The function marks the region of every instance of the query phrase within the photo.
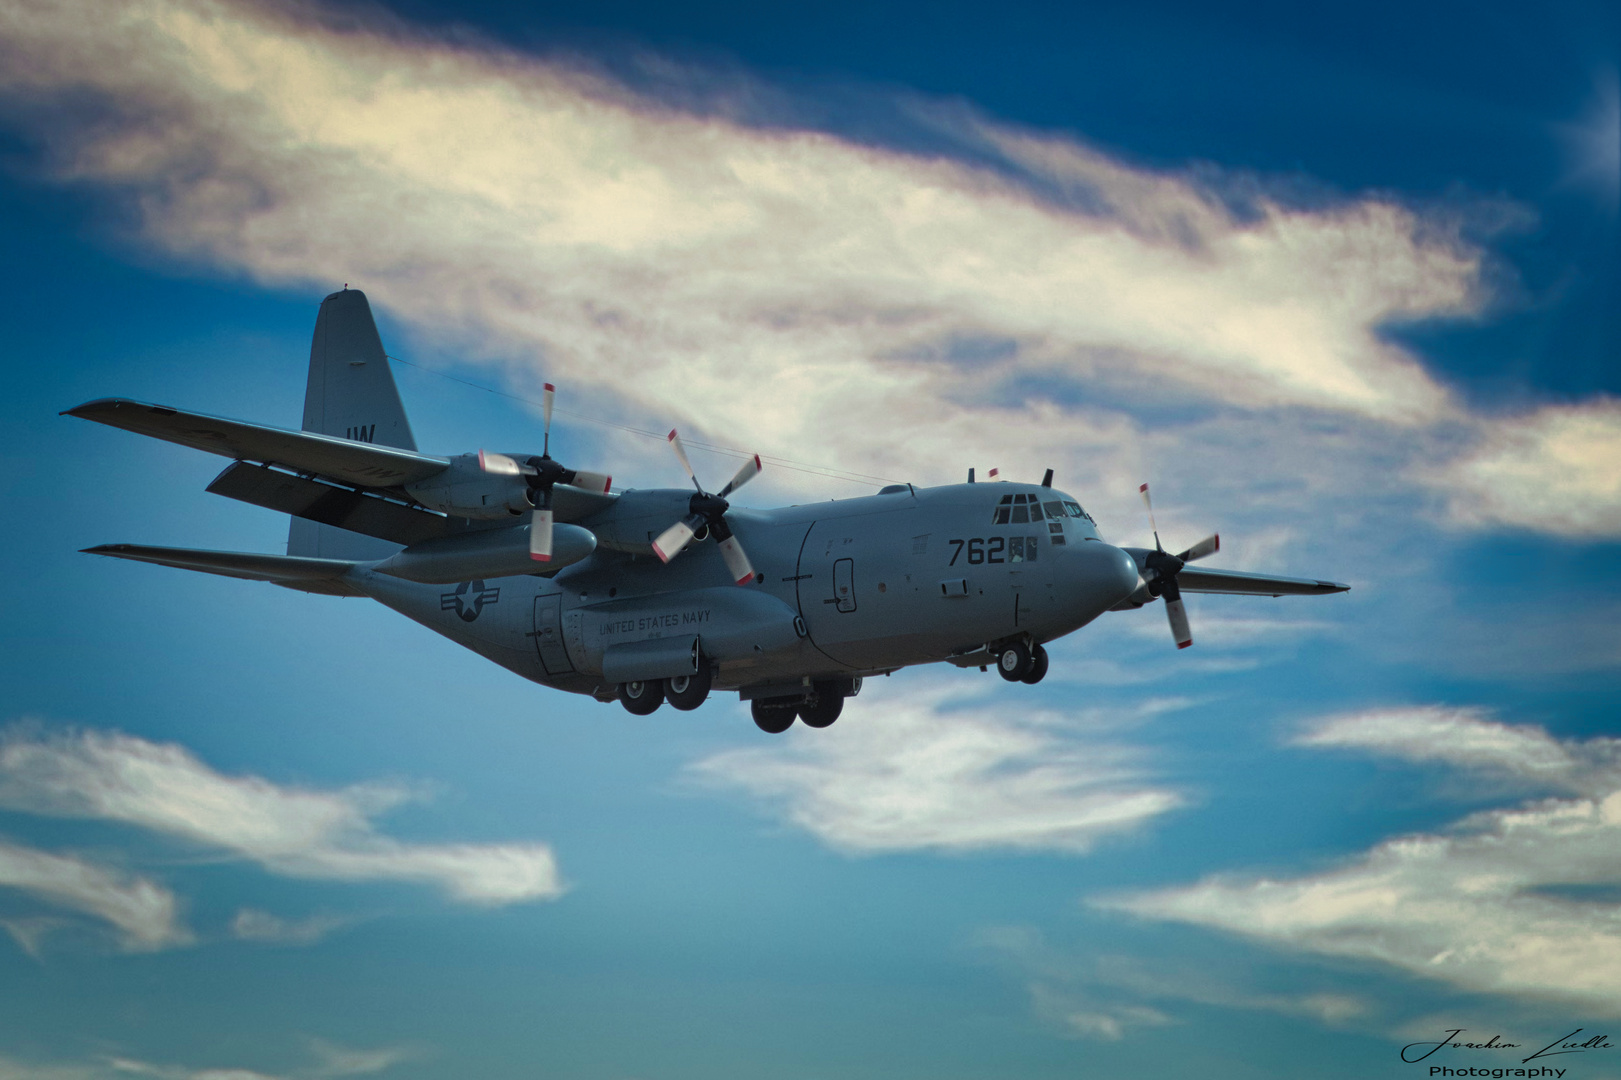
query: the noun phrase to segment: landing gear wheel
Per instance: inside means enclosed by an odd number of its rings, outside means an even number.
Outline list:
[[[751,704],[751,710],[754,721],[761,730],[770,734],[783,734],[792,725],[796,717],[796,707],[792,704],[774,704],[762,699],[755,699]]]
[[[1048,672],[1049,666],[1049,657],[1047,651],[1038,643],[1031,651],[1031,664],[1030,669],[1023,677],[1021,681],[1027,684],[1035,684],[1040,682]]]
[[[672,677],[664,681],[664,696],[673,708],[683,711],[689,711],[697,708],[704,703],[711,689],[713,675],[711,670],[706,664],[692,675]]]
[[[665,699],[662,684],[657,681],[634,681],[620,684],[618,688],[618,697],[625,709],[635,715],[648,715],[656,711]]]
[[[844,700],[841,685],[836,682],[817,682],[814,688],[816,692],[813,701],[801,704],[798,709],[799,719],[807,726],[818,729],[826,728],[836,721],[842,711]]]
[[[1021,682],[1031,670],[1032,658],[1030,650],[1021,642],[1015,642],[1004,647],[998,655],[997,668],[1001,677],[1010,682]]]

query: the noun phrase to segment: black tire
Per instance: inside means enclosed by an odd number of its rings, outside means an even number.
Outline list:
[[[826,728],[835,722],[841,714],[844,702],[843,683],[836,681],[819,682],[814,685],[815,694],[812,700],[800,705],[798,709],[799,719],[807,726],[818,729]]]
[[[1021,642],[1015,642],[1004,647],[998,654],[997,666],[1000,676],[1010,682],[1021,682],[1031,669],[1032,661],[1030,650]]]
[[[1022,678],[1022,682],[1033,685],[1039,683],[1049,671],[1049,657],[1047,652],[1039,643],[1031,651],[1032,662],[1030,669]]]
[[[664,695],[669,704],[677,710],[688,711],[694,710],[704,703],[711,689],[713,676],[712,669],[705,665],[692,675],[675,677],[665,680],[664,687]]]
[[[657,710],[664,700],[663,684],[658,681],[636,681],[619,684],[618,697],[625,709],[634,715],[648,715]]]
[[[755,723],[763,731],[770,734],[781,734],[787,731],[796,718],[796,707],[792,704],[774,704],[762,699],[755,699],[751,704],[751,712]]]

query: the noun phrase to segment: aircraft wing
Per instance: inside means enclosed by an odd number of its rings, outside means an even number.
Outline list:
[[[1177,574],[1176,579],[1183,592],[1235,594],[1269,596],[1294,595],[1318,595],[1349,591],[1350,585],[1314,579],[1303,579],[1200,568],[1187,566]]]
[[[315,473],[361,487],[388,488],[419,482],[448,468],[450,460],[406,450],[315,433],[290,430],[177,410],[169,407],[110,397],[88,402],[64,413],[227,457],[276,464],[298,472]]]
[[[108,544],[81,550],[88,553],[175,567],[243,579],[265,581],[300,591],[347,596],[365,596],[341,579],[356,564],[345,560],[122,544]]]

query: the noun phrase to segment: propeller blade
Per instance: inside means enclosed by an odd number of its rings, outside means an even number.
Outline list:
[[[506,455],[481,450],[479,452],[479,463],[481,471],[494,475],[523,475],[525,469],[516,460]]]
[[[754,576],[754,570],[746,554],[734,535],[729,535],[718,545],[727,567],[735,583],[741,585],[748,583]]]
[[[667,440],[676,454],[687,474],[699,492],[703,493],[703,488],[698,482],[692,467],[676,430],[672,429],[667,436]]]
[[[760,457],[756,454],[740,468],[738,472],[719,494],[720,498],[724,499],[733,492],[740,488],[760,472],[762,467]]]
[[[1219,534],[1213,534],[1175,557],[1185,563],[1201,559],[1219,551]]]
[[[593,492],[607,493],[611,485],[611,475],[583,471],[575,471],[573,479],[569,482],[570,486]]]
[[[1191,631],[1184,603],[1179,597],[1175,599],[1166,598],[1165,605],[1169,623],[1173,636],[1179,649],[1189,647],[1192,643]]]
[[[543,416],[544,420],[543,435],[543,456],[549,456],[549,434],[553,412],[555,393],[555,386],[549,382],[543,384]]]
[[[1148,483],[1143,483],[1140,487],[1140,492],[1150,519],[1151,529],[1156,541],[1156,548],[1162,550],[1152,507]]]
[[[693,540],[696,530],[690,518],[678,521],[663,532],[652,543],[653,551],[663,562],[667,563],[682,551]]]
[[[549,508],[535,508],[532,513],[530,537],[530,555],[535,561],[547,562],[551,560],[553,533],[553,511]]]

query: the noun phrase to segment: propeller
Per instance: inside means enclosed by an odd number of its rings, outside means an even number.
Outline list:
[[[1213,534],[1177,555],[1168,554],[1161,544],[1153,512],[1148,483],[1140,485],[1140,493],[1147,509],[1157,548],[1145,560],[1146,581],[1150,594],[1163,597],[1171,630],[1179,649],[1192,645],[1192,635],[1184,603],[1181,599],[1177,576],[1186,564],[1208,556],[1219,550],[1219,534]]]
[[[552,506],[553,487],[559,483],[594,492],[606,493],[611,485],[611,475],[568,469],[549,456],[549,432],[554,407],[555,389],[553,384],[545,383],[543,398],[543,453],[521,462],[506,455],[479,451],[480,469],[489,474],[522,476],[527,484],[527,499],[532,507],[530,539],[530,556],[537,561],[546,562],[551,560],[554,516]]]
[[[676,431],[670,430],[667,439],[698,493],[689,501],[689,514],[666,529],[652,543],[655,554],[666,563],[675,557],[703,530],[715,537],[728,570],[737,584],[744,584],[754,577],[754,570],[746,554],[726,523],[724,515],[730,506],[725,499],[760,472],[761,462],[758,455],[753,455],[718,494],[707,493],[697,478]]]

